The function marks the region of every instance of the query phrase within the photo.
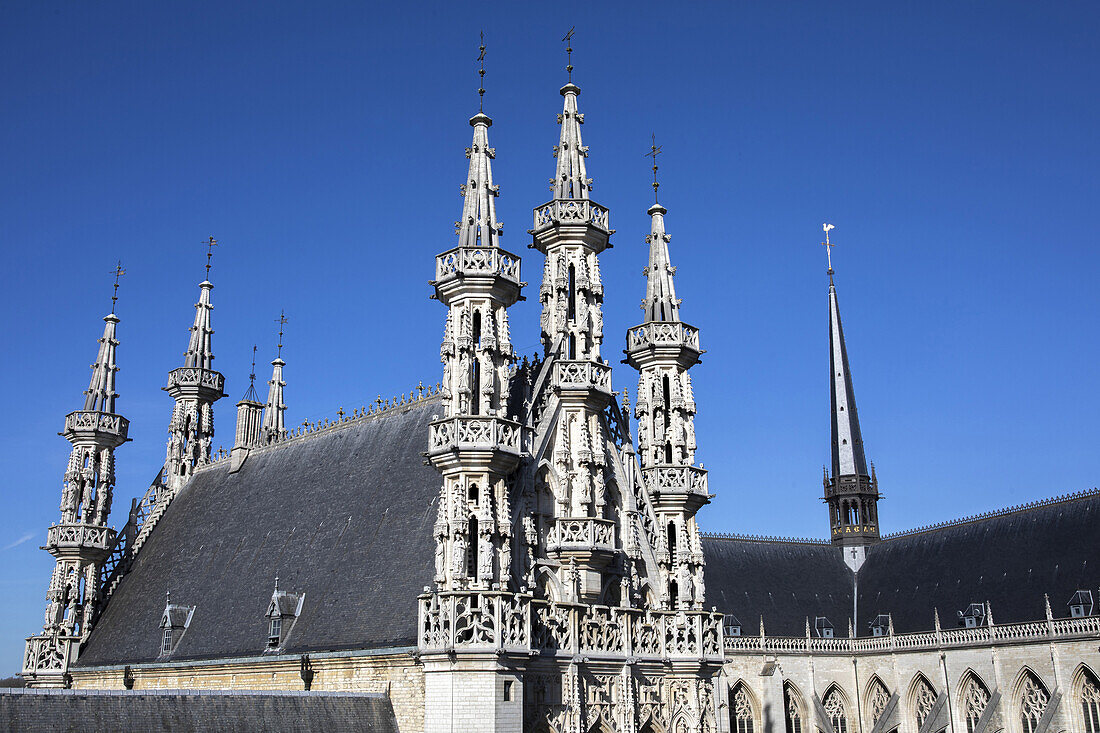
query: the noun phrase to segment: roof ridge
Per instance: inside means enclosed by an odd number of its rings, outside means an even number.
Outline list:
[[[273,442],[252,447],[253,452],[284,445],[291,441],[309,437],[355,423],[386,416],[421,403],[431,401],[439,396],[441,391],[441,382],[425,387],[421,381],[410,393],[383,400],[380,394],[373,404],[354,409],[350,415],[341,408],[337,411],[337,420],[326,418],[312,423],[307,420],[301,425],[293,429],[288,430],[284,436]],[[220,447],[209,462],[195,470],[219,464],[230,457],[230,452]]]
[[[738,540],[743,540],[759,542],[777,542],[797,544],[831,545],[831,541],[826,539],[814,538],[805,538],[785,537],[766,535],[755,535],[734,533],[714,532],[701,532],[701,537],[711,539]]]
[[[976,514],[891,533],[882,536],[883,540],[907,536],[954,526],[966,524],[989,518],[1008,515],[1043,507],[1064,503],[1087,497],[1100,495],[1100,488],[1094,488],[1082,490],[1024,503]]]

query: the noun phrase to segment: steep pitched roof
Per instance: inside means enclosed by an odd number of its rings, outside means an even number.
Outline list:
[[[933,626],[933,608],[938,608],[943,628],[958,626],[957,613],[972,603],[990,602],[995,623],[1012,623],[1045,618],[1043,595],[1049,594],[1054,617],[1068,617],[1067,601],[1079,589],[1100,586],[1100,493],[1092,492],[932,528],[898,535],[872,546],[859,573],[858,604],[862,627],[877,613],[891,613],[897,633],[927,630]],[[866,635],[866,627],[856,631]]]
[[[442,412],[438,398],[433,397],[253,452],[238,473],[230,474],[228,461],[197,472],[166,512],[114,593],[80,657],[79,666],[153,661],[159,654],[158,624],[163,611],[165,590],[171,590],[172,602],[197,608],[171,659],[247,656],[263,652],[267,637],[265,614],[276,574],[283,590],[307,595],[302,611],[285,646],[285,653],[416,645],[416,596],[432,581],[435,544],[432,532],[439,489],[439,475],[422,461],[431,417]]]
[[[823,543],[705,535],[702,539],[706,562],[705,571],[707,606],[716,606],[722,613],[732,613],[741,621],[744,635],[758,634],[761,615],[768,635],[804,636],[807,616],[812,624],[816,616],[827,616],[841,636],[853,611],[852,592],[852,573],[844,563],[839,548]]]

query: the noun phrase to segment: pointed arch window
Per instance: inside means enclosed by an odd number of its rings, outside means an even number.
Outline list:
[[[1018,700],[1021,729],[1023,733],[1035,733],[1049,701],[1049,695],[1046,689],[1038,679],[1031,672],[1027,672],[1021,685]]]
[[[568,267],[568,281],[567,286],[568,290],[567,311],[567,321],[574,322],[576,318],[576,285],[575,266],[571,263]]]
[[[470,516],[468,521],[467,566],[467,576],[473,578],[477,578],[478,556],[478,519],[474,516]]]
[[[786,733],[803,733],[803,724],[802,709],[798,698],[791,688],[789,684],[784,684],[784,696]]]
[[[937,695],[933,687],[923,675],[918,675],[913,688],[911,703],[917,729],[921,728],[935,706]]]
[[[1086,671],[1083,675],[1080,685],[1080,702],[1082,717],[1082,728],[1085,733],[1100,733],[1100,685],[1095,677]]]
[[[848,718],[845,704],[842,696],[839,690],[834,686],[827,692],[822,704],[822,706],[834,733],[848,733]]]
[[[963,716],[967,733],[975,733],[979,721],[989,703],[990,693],[983,683],[974,676],[970,676],[963,688],[962,697]]]
[[[730,694],[729,706],[731,719],[730,724],[731,733],[754,733],[754,715],[752,703],[748,692],[743,682],[739,682]]]
[[[867,703],[870,715],[872,726],[876,725],[885,713],[891,697],[889,692],[885,685],[876,677],[873,681],[869,691]]]

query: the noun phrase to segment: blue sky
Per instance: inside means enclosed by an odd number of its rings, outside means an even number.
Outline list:
[[[119,449],[114,521],[121,526],[131,497],[141,495],[162,461],[171,401],[159,388],[185,349],[209,234],[222,241],[213,261],[215,352],[231,396],[217,406],[217,443],[232,442],[234,404],[245,391],[252,344],[259,344],[262,380],[274,355],[279,310],[285,308],[288,420],[300,424],[438,380],[443,308],[428,298],[434,254],[452,246],[476,96],[478,31],[487,33],[487,99],[506,247],[523,256],[529,300],[512,308],[513,339],[528,354],[537,348],[540,255],[526,248],[531,208],[546,199],[565,75],[561,36],[575,23],[574,60],[595,199],[611,208],[615,247],[600,259],[606,289],[605,356],[615,364],[615,387],[635,389],[635,373],[618,364],[624,331],[639,320],[648,227],[650,133],[662,144],[661,189],[684,319],[700,327],[707,354],[695,371],[699,446],[717,499],[699,515],[705,530],[825,537],[820,468],[828,458],[827,282],[820,223],[836,224],[834,263],[867,453],[879,469],[882,530],[892,531],[1095,486],[1100,475],[1096,422],[1100,365],[1097,223],[1098,7],[1091,3],[751,3],[703,4],[595,3],[574,14],[534,4],[72,3],[47,1],[0,5],[0,231],[6,262],[8,380],[0,442],[3,512],[0,516],[0,673],[17,671],[24,637],[40,628],[51,558],[37,548],[55,519],[69,445],[56,435],[67,412],[79,408],[110,296],[110,271],[118,258],[128,270],[120,293],[119,410],[130,419],[133,442]]]

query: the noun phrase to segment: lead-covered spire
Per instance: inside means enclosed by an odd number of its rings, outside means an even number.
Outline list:
[[[664,216],[668,211],[656,202],[647,212],[651,217],[651,234],[645,239],[649,246],[649,263],[645,270],[647,277],[647,287],[646,296],[643,306],[646,322],[680,322],[679,303],[676,296],[673,280],[675,269],[670,262],[668,244],[671,238],[665,231]]]
[[[480,112],[469,120],[474,130],[471,146],[465,150],[470,161],[467,179],[460,189],[464,196],[462,219],[456,223],[460,247],[497,247],[503,226],[496,220],[495,199],[499,193],[499,187],[493,183],[491,161],[495,156],[495,149],[488,145],[488,129],[492,124],[491,118]]]
[[[879,539],[877,510],[878,492],[876,476],[868,469],[856,406],[854,391],[831,262],[830,224],[824,226],[828,254],[831,424],[831,474],[824,479],[825,500],[829,506],[831,534],[834,544],[863,548]],[[845,561],[855,570],[862,564],[864,552],[854,550],[849,556],[846,552]]]
[[[593,180],[587,176],[585,161],[588,153],[588,147],[583,145],[580,127],[584,121],[584,115],[578,112],[577,98],[581,89],[570,81],[559,90],[564,99],[563,112],[557,117],[561,127],[559,143],[554,149],[554,155],[557,160],[556,175],[551,184],[555,199],[588,199]]]

